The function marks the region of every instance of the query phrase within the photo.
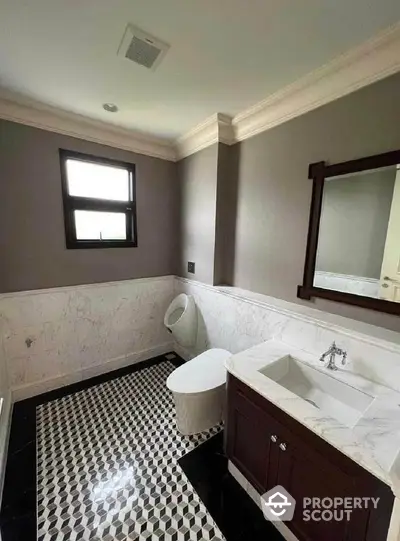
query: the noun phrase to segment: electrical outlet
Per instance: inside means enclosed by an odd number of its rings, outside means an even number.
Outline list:
[[[195,274],[195,263],[193,262],[188,262],[188,273]]]

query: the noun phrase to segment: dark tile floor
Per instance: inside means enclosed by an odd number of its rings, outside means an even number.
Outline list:
[[[223,431],[181,458],[178,462],[225,537],[227,541],[285,541],[276,528],[265,520],[261,511],[249,496],[229,473],[227,467],[228,460],[224,454],[223,443]]]
[[[172,362],[163,356],[152,360],[17,403],[14,407],[0,523],[2,541],[71,541],[152,540],[179,541],[200,540],[255,541],[259,539],[271,541],[281,540],[275,529],[264,520],[258,508],[227,471],[227,461],[223,454],[222,435],[218,434],[220,427],[193,437],[183,437],[176,428],[172,396],[166,388],[165,381],[169,374],[181,361],[178,357]]]

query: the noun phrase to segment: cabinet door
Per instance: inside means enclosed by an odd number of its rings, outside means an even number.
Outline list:
[[[366,535],[369,517],[369,511],[364,509],[353,510],[348,521],[345,516],[341,521],[332,520],[328,522],[324,521],[304,520],[303,511],[303,497],[324,499],[322,498],[375,496],[376,494],[370,493],[361,479],[342,469],[299,440],[285,429],[280,434],[282,440],[286,446],[285,450],[279,449],[278,484],[282,485],[296,499],[296,508],[293,521],[286,524],[301,541],[361,541],[366,539]]]
[[[239,469],[253,486],[261,493],[276,485],[279,453],[278,448],[277,428],[272,418],[250,399],[242,393],[240,389],[229,390],[227,429],[227,456]],[[276,443],[272,440],[277,439]]]
[[[296,499],[296,507],[294,519],[286,524],[300,541],[384,541],[387,536],[394,497],[389,487],[267,400],[263,398],[239,380],[229,374],[228,381],[228,415],[226,431],[226,448],[228,456],[257,490],[262,493],[281,484]],[[380,498],[377,509],[353,509],[349,520],[335,521],[303,521],[303,501],[305,497],[311,498],[358,497]],[[275,444],[271,439],[272,435],[278,437]]]

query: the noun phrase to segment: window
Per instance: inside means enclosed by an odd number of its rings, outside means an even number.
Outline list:
[[[65,227],[67,248],[132,247],[137,246],[135,188],[135,165],[68,151],[60,149],[60,154]]]

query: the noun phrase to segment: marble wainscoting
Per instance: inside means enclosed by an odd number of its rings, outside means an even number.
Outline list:
[[[211,286],[183,278],[175,278],[175,295],[185,292],[194,296],[199,312],[197,343],[193,349],[184,351],[177,344],[174,349],[187,359],[211,347],[218,347],[237,353],[267,340],[274,339],[311,354],[319,358],[335,339],[337,344],[348,352],[348,361],[343,369],[360,375],[372,381],[396,390],[400,392],[400,333],[374,326],[347,318],[233,287]]]
[[[164,314],[173,296],[173,276],[160,277],[68,287],[0,295],[0,334],[13,400],[18,400],[85,379],[167,352],[173,348],[172,338],[163,325]]]
[[[0,339],[0,506],[3,489],[8,443],[9,435],[11,424],[12,406],[11,391],[9,386],[4,347],[2,342]]]

